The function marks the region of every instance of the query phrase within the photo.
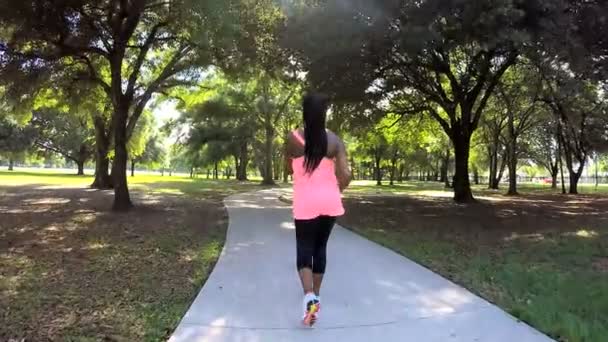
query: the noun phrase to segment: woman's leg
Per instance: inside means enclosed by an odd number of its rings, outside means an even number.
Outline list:
[[[324,274],[326,270],[327,258],[326,256],[327,244],[336,220],[336,218],[334,217],[323,216],[319,218],[319,228],[316,233],[313,258],[313,290],[316,295],[319,296]]]
[[[313,283],[313,259],[315,250],[316,234],[319,223],[319,219],[315,219],[311,220],[295,220],[297,249],[297,267],[303,288],[304,294],[306,294],[314,292]]]

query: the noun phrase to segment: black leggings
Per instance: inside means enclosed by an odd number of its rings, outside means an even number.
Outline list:
[[[326,251],[327,243],[336,220],[336,217],[322,216],[311,220],[295,220],[297,247],[297,267],[299,271],[305,268],[311,269],[314,274],[324,274],[326,269]]]

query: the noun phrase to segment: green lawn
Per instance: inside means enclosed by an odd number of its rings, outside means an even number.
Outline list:
[[[608,335],[608,217],[608,196],[597,195],[563,196],[546,189],[528,185],[521,186],[523,196],[511,198],[476,187],[476,194],[480,202],[468,205],[455,205],[440,186],[421,183],[409,183],[394,187],[382,187],[380,191],[374,186],[356,183],[346,198],[347,214],[340,222],[357,232],[410,258],[470,289],[502,307],[512,314],[560,341],[579,342],[604,342]],[[600,191],[607,191],[604,185]]]
[[[262,189],[255,183],[141,175],[129,178],[135,209],[127,213],[111,213],[112,191],[91,191],[88,187],[93,177],[49,172],[36,173],[31,171],[1,172],[0,177],[0,206],[2,213],[0,223],[0,297],[0,342],[14,339],[32,341],[157,341],[166,340],[178,323],[213,268],[223,246],[228,220],[221,200],[226,196],[238,192]]]
[[[446,189],[442,183],[436,182],[430,182],[410,181],[396,184],[392,186],[388,185],[388,182],[383,182],[383,185],[377,186],[375,181],[354,181],[346,193],[348,195],[354,196],[361,195],[379,195],[383,196],[390,195],[407,195],[437,197],[452,197],[453,193],[451,189]],[[556,189],[552,189],[550,185],[534,183],[518,184],[518,191],[523,194],[561,194],[561,188]],[[500,196],[505,194],[508,187],[508,184],[501,184],[501,190],[493,190],[487,189],[487,185],[472,185],[474,195],[483,197],[492,196]],[[579,194],[608,194],[608,184],[601,184],[597,187],[591,184],[579,184]]]

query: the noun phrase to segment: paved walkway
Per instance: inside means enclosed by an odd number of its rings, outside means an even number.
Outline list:
[[[169,342],[237,342],[318,341],[367,342],[371,341],[396,342],[442,342],[446,341],[489,342],[546,342],[553,341],[524,324],[517,322],[503,311],[456,285],[405,258],[344,229],[337,227],[329,242],[328,257],[328,271],[322,292],[323,310],[321,319],[314,330],[300,327],[301,291],[295,268],[295,239],[290,208],[276,199],[281,195],[277,189],[250,194],[238,195],[225,200],[230,218],[227,240],[222,256],[212,274],[171,338]]]

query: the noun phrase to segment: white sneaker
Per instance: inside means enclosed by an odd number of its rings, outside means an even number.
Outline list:
[[[320,310],[320,302],[317,297],[317,296],[312,293],[309,293],[304,297],[303,302],[304,315],[303,320],[303,324],[306,326],[311,327],[315,324],[318,317],[318,314]]]

